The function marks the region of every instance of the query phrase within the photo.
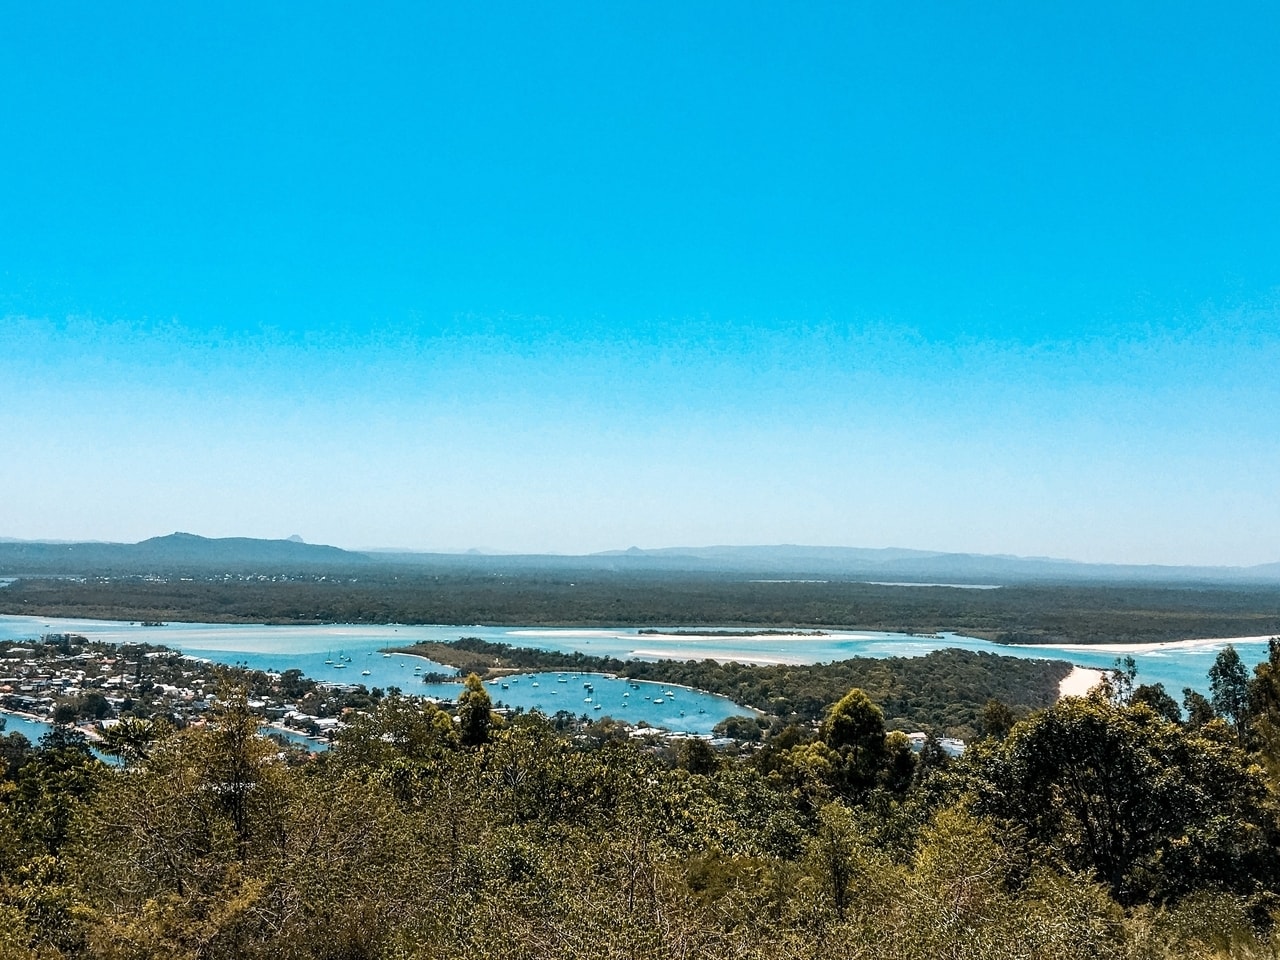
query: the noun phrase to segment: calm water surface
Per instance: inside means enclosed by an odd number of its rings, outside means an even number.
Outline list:
[[[52,725],[43,722],[32,720],[26,717],[0,710],[0,720],[4,720],[3,734],[21,733],[34,745],[47,733],[52,730]]]
[[[1267,658],[1267,638],[1244,638],[1198,641],[1193,644],[1110,647],[1043,646],[1011,647],[953,634],[926,637],[864,631],[833,631],[820,635],[730,637],[644,634],[637,628],[571,629],[520,627],[365,625],[276,626],[178,623],[150,628],[124,622],[1,616],[0,639],[33,640],[45,633],[76,633],[107,642],[151,642],[214,661],[270,671],[297,669],[317,680],[400,688],[403,692],[450,698],[457,695],[458,684],[425,684],[422,673],[450,673],[450,668],[418,657],[385,653],[390,648],[425,641],[450,641],[465,636],[518,646],[625,659],[711,659],[749,663],[819,663],[856,657],[921,656],[938,649],[955,648],[1017,657],[1062,659],[1086,667],[1110,669],[1118,656],[1132,655],[1138,665],[1139,682],[1161,682],[1179,700],[1184,686],[1207,690],[1206,674],[1219,650],[1232,642],[1249,667]],[[652,684],[631,690],[625,682],[596,675],[550,673],[521,675],[487,687],[495,702],[553,713],[563,709],[577,714],[608,715],[689,732],[708,732],[721,719],[744,710],[725,698]]]
[[[0,719],[3,723],[0,736],[6,736],[13,733],[21,733],[33,746],[37,745],[42,737],[54,729],[51,724],[31,719],[27,717],[0,709]],[[121,761],[117,758],[103,753],[91,745],[90,748],[97,758],[111,765],[121,765]]]

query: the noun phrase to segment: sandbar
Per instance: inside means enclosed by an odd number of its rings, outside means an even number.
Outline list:
[[[1166,650],[1179,650],[1212,649],[1229,644],[1239,644],[1262,643],[1274,638],[1274,634],[1261,636],[1225,638],[1208,638],[1146,643],[1076,644],[1009,644],[1026,649],[1040,648],[1058,651],[1126,653],[1148,653]]]

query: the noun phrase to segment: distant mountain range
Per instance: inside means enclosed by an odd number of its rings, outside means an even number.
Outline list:
[[[1032,581],[1254,582],[1280,582],[1280,562],[1247,567],[1098,564],[1051,558],[938,552],[894,548],[872,549],[867,548],[784,545],[776,546],[722,546],[615,551],[597,555],[639,564],[688,569],[702,568],[787,574],[824,574],[892,582],[940,582],[964,584],[998,584]]]
[[[472,552],[457,554],[398,551],[356,551],[306,543],[296,536],[281,540],[242,538],[207,538],[187,533],[176,533],[131,544],[0,540],[0,576],[31,575],[82,575],[176,571],[226,571],[264,573],[334,570],[394,566],[521,572],[582,570],[606,573],[702,573],[764,578],[834,578],[889,582],[999,585],[1032,582],[1280,583],[1280,563],[1235,567],[1093,564],[1050,558],[935,552],[894,548],[878,549],[792,545],[764,546],[721,546],[620,550],[584,555],[497,555]]]
[[[0,541],[0,572],[7,575],[48,573],[81,575],[101,572],[173,569],[205,569],[211,567],[282,569],[324,567],[345,567],[372,562],[367,555],[346,551],[336,547],[307,544],[296,538],[273,540],[246,538],[207,538],[187,533],[179,532],[133,544],[92,542]]]

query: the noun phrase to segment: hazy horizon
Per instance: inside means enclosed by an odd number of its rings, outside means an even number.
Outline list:
[[[1005,552],[945,551],[897,545],[871,546],[854,544],[777,542],[773,543],[740,543],[670,544],[642,547],[633,545],[581,552],[536,550],[518,551],[480,546],[407,546],[330,543],[308,539],[298,534],[257,536],[230,534],[223,537],[209,537],[193,531],[172,531],[133,541],[78,539],[25,538],[0,536],[0,543],[16,543],[62,545],[78,544],[129,545],[176,535],[191,535],[208,539],[246,539],[268,541],[293,541],[315,546],[334,547],[355,553],[390,554],[513,556],[542,556],[554,558],[586,557],[607,554],[622,554],[637,550],[652,553],[696,553],[710,551],[844,551],[951,556],[969,556],[1021,561],[1044,561],[1088,566],[1103,565],[1163,566],[1193,568],[1247,569],[1251,567],[1275,565],[1280,561],[1265,561],[1255,564],[1167,564],[1136,562],[1090,561],[1073,557],[1014,554]]]
[[[812,544],[1063,558],[1087,562],[1246,566],[1280,560],[1280,131],[1271,101],[1280,73],[1270,44],[1280,13],[1264,3],[1218,9],[1089,3],[1056,10],[925,5],[487,5],[482,12],[394,2],[376,9],[231,3],[214,10],[18,6],[0,15],[7,142],[0,173],[0,533],[17,538],[133,542],[176,530],[347,545],[573,554],[691,544]]]

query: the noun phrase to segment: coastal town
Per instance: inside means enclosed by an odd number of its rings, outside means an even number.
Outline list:
[[[228,667],[153,644],[104,644],[76,634],[44,634],[35,642],[0,642],[0,709],[40,722],[73,726],[95,742],[127,716],[143,719],[162,718],[175,728],[203,724],[204,714],[217,704],[220,684],[241,683],[247,688],[249,706],[262,717],[265,725],[294,738],[305,736],[321,742],[340,727],[345,712],[374,704],[383,694],[381,690],[369,691],[359,685],[320,684],[303,677],[298,670],[271,674]]]

